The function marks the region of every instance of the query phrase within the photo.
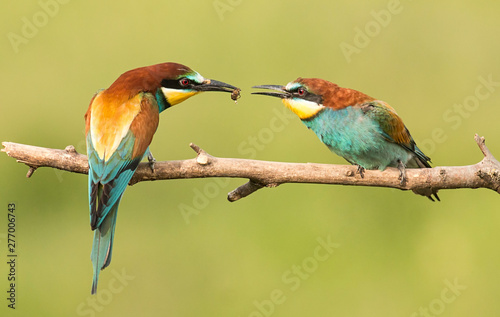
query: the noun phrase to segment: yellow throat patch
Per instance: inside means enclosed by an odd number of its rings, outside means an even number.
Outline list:
[[[324,106],[310,101],[305,100],[293,99],[282,99],[282,102],[291,110],[296,114],[303,120],[308,119],[316,115],[320,110],[324,108]]]
[[[182,90],[166,88],[162,87],[162,91],[169,104],[172,106],[184,101],[189,98],[199,93],[198,91],[193,91],[187,92]]]

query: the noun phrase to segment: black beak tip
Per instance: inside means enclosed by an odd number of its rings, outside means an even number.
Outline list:
[[[241,89],[232,85],[219,81],[211,79],[207,79],[202,85],[198,86],[198,90],[203,91],[219,91],[232,93],[237,90],[237,91],[241,91]]]
[[[257,95],[262,95],[275,97],[282,98],[282,99],[287,97],[289,95],[288,94],[284,86],[278,85],[257,85],[252,87],[252,88],[259,89],[266,89],[273,90],[275,91],[256,92],[252,92],[252,94]],[[273,92],[276,91],[278,92]]]
[[[231,89],[231,90],[235,90],[240,88],[234,86],[233,85],[218,81],[214,80],[212,80],[212,83],[218,86]]]

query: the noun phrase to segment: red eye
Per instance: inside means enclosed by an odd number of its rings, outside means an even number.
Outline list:
[[[305,90],[303,88],[299,88],[298,87],[297,92],[299,96],[303,96],[305,94]]]
[[[188,86],[190,83],[190,81],[186,78],[184,78],[180,80],[180,85],[184,87]]]

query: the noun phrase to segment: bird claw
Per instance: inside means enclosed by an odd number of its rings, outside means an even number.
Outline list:
[[[357,170],[356,172],[361,176],[359,177],[364,178],[364,176],[365,168],[360,165],[357,165]]]
[[[150,168],[153,173],[155,172],[155,166],[154,166],[156,162],[156,160],[153,156],[151,152],[149,151],[147,158],[148,159]]]
[[[406,168],[404,164],[403,164],[401,160],[396,161],[398,162],[397,168],[399,169],[400,173],[398,178],[400,181],[400,185],[404,185],[405,184],[407,180],[406,173]]]

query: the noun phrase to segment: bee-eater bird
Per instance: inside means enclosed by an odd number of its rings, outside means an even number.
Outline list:
[[[237,87],[221,82],[205,78],[195,71],[183,65],[175,63],[164,63],[155,65],[134,69],[124,73],[108,88],[97,93],[93,98],[85,115],[87,152],[89,165],[89,175],[88,180],[91,229],[95,230],[91,258],[93,265],[93,275],[92,294],[96,294],[99,272],[110,264],[117,212],[122,195],[141,160],[147,155],[151,163],[155,162],[148,149],[159,122],[159,113],[201,92],[214,91],[233,92]]]
[[[362,178],[365,169],[375,169],[384,170],[387,166],[397,167],[400,171],[401,184],[405,182],[405,168],[430,168],[430,160],[418,147],[403,122],[394,109],[385,102],[371,97],[361,92],[352,89],[344,88],[323,79],[311,78],[299,78],[285,86],[277,85],[259,85],[252,88],[272,89],[279,92],[256,92],[252,93],[281,98],[283,103],[296,114],[309,129],[313,130],[322,142],[333,152],[342,157],[352,164],[358,166],[358,172]],[[434,201],[432,194],[438,200],[437,192],[429,193],[428,198]]]

